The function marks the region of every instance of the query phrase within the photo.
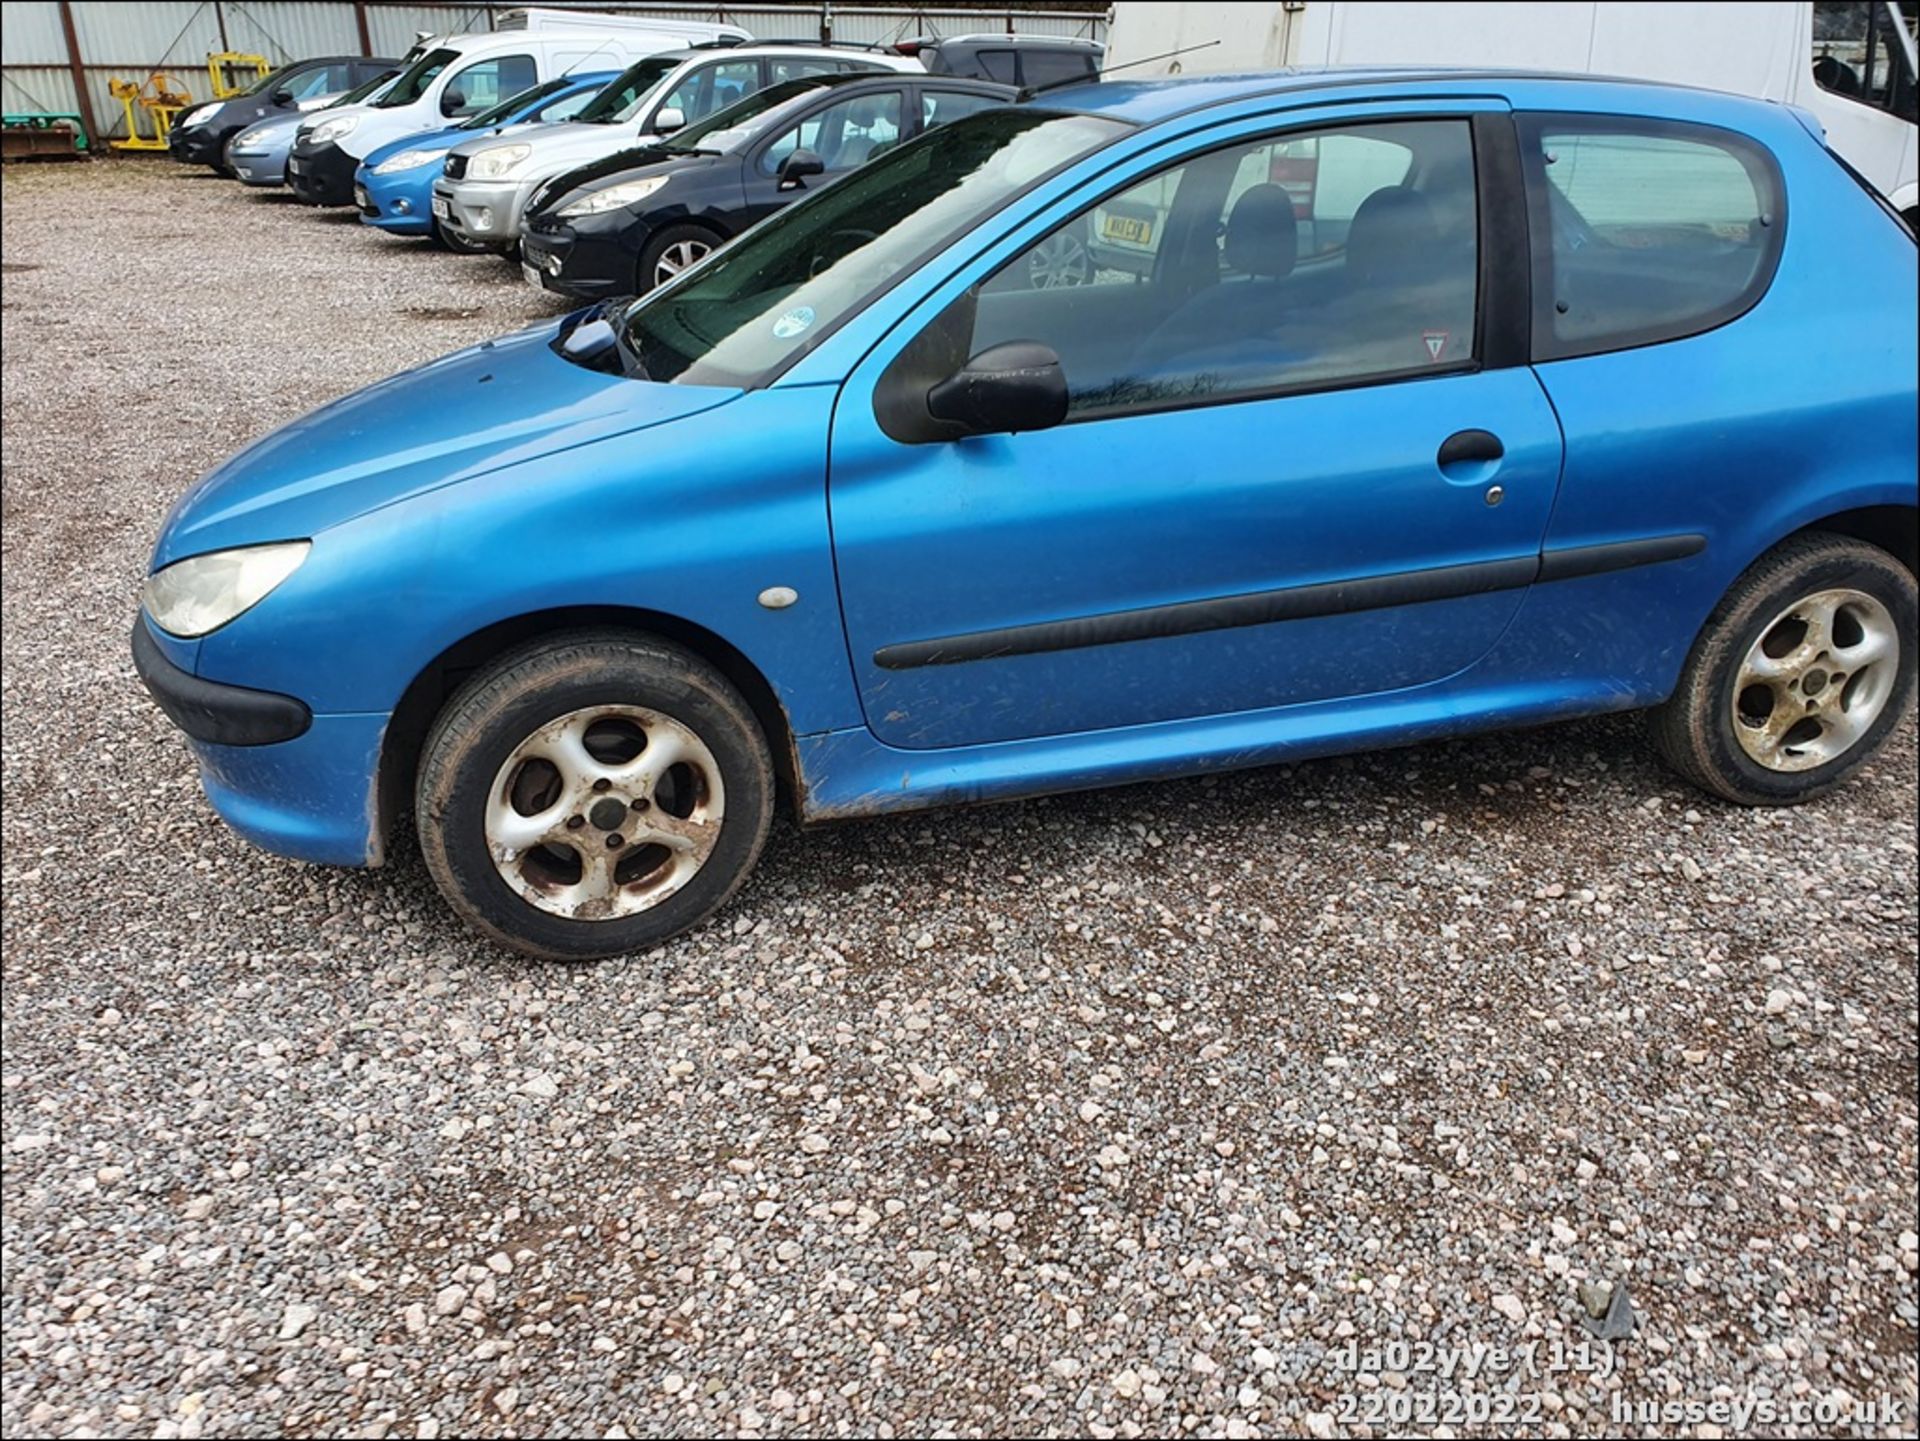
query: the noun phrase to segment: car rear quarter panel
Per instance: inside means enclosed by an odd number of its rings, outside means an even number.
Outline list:
[[[1566,464],[1546,544],[1552,549],[1679,533],[1704,534],[1706,550],[1689,560],[1535,587],[1495,664],[1516,673],[1617,685],[1634,701],[1651,704],[1669,694],[1700,626],[1738,575],[1780,539],[1825,517],[1864,505],[1916,505],[1916,272],[1914,247],[1784,109],[1697,93],[1583,85],[1513,92],[1514,108],[1638,113],[1651,99],[1671,118],[1723,125],[1750,135],[1776,155],[1787,191],[1783,251],[1771,287],[1748,313],[1710,332],[1677,341],[1538,365],[1566,438]]]

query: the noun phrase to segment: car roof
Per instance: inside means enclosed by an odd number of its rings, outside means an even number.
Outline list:
[[[1725,92],[1630,77],[1577,72],[1433,66],[1381,67],[1330,66],[1132,80],[1072,80],[1028,92],[1028,97],[1050,109],[1095,114],[1143,125],[1241,101],[1328,89],[1380,86],[1416,87],[1427,82],[1483,82],[1496,89],[1510,84],[1561,83],[1586,87],[1621,87],[1637,91],[1713,99],[1755,105],[1764,104]]]
[[[963,45],[1008,48],[1045,47],[1064,47],[1103,51],[1106,47],[1100,42],[1085,38],[1026,33],[997,33],[986,32],[943,37],[925,37],[916,42],[923,50]]]

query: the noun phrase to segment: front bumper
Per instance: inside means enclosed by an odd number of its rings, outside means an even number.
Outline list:
[[[449,181],[443,177],[434,182],[431,193],[432,212],[444,228],[469,242],[510,248],[519,235],[524,207],[531,188],[514,181]]]
[[[210,125],[174,129],[169,132],[168,149],[171,158],[182,163],[219,166],[222,162],[224,147],[232,132]]]
[[[528,283],[547,291],[585,300],[634,293],[638,249],[645,241],[636,237],[631,216],[618,216],[628,229],[599,228],[592,217],[585,225],[547,222],[541,229],[529,228],[523,233],[520,250],[523,276]]]
[[[203,789],[217,813],[244,839],[270,852],[313,863],[361,866],[379,865],[384,858],[376,801],[381,744],[389,717],[384,714],[313,715],[303,703],[290,697],[213,682],[191,674],[167,658],[142,616],[134,622],[133,651],[137,671],[162,710],[185,732],[199,765]]]
[[[438,167],[429,163],[414,170],[397,172],[384,176],[376,174],[365,165],[359,166],[354,179],[354,201],[363,223],[395,234],[408,235],[427,235],[433,230],[430,206],[433,179]]]
[[[354,203],[353,178],[360,161],[330,142],[319,146],[296,146],[289,154],[286,170],[286,182],[300,200],[318,206],[346,206]]]
[[[285,183],[286,149],[272,150],[259,149],[245,150],[230,147],[227,152],[227,162],[237,178],[247,185],[258,187],[276,187]]]

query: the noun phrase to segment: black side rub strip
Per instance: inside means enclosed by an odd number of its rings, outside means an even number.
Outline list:
[[[311,726],[311,711],[295,697],[204,680],[171,663],[151,636],[143,619],[136,618],[132,635],[132,651],[136,670],[152,697],[169,719],[191,738],[208,743],[235,746],[264,745],[295,739]]]
[[[1557,550],[1538,556],[1412,571],[974,632],[940,639],[892,644],[874,652],[874,663],[885,670],[901,670],[1072,649],[1357,612],[1523,588],[1538,581],[1563,580],[1688,557],[1705,549],[1705,536],[1692,534]]]

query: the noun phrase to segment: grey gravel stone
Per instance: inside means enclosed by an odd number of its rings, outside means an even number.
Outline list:
[[[572,969],[503,955],[452,922],[405,841],[384,872],[313,869],[254,852],[211,816],[184,747],[137,687],[125,644],[149,543],[172,500],[231,449],[361,383],[558,311],[498,260],[458,258],[161,163],[7,169],[4,176],[4,911],[4,1217],[0,1429],[18,1436],[1335,1435],[1344,1344],[1583,1342],[1581,1288],[1630,1284],[1638,1325],[1621,1376],[1556,1375],[1550,1433],[1608,1435],[1610,1400],[1847,1394],[1916,1402],[1916,749],[1910,720],[1855,785],[1801,810],[1743,811],[1707,801],[1654,764],[1631,717],[1013,805],[774,834],[758,876],[717,924],[629,961]]]

